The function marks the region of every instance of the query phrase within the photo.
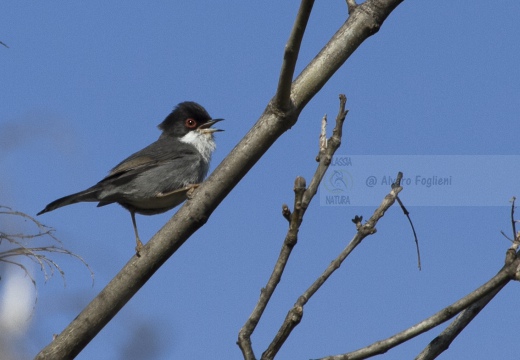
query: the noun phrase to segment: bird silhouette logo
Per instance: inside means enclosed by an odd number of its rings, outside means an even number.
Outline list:
[[[347,193],[351,189],[353,184],[352,177],[347,171],[341,170],[333,170],[331,174],[328,177],[324,184],[326,189],[331,193],[336,194]]]

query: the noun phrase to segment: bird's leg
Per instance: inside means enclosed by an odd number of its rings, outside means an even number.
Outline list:
[[[191,199],[193,196],[194,191],[198,188],[200,184],[193,184],[191,185],[187,186],[188,190],[186,194],[187,199]]]
[[[140,256],[140,253],[143,247],[143,244],[140,239],[138,233],[135,217],[135,212],[131,211],[131,216],[135,234],[136,238],[136,248],[135,248],[137,257],[138,256]]]

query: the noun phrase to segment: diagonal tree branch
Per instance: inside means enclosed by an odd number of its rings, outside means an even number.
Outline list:
[[[39,360],[53,358],[73,358],[82,350],[159,268],[194,232],[206,223],[209,217],[220,203],[281,135],[295,124],[302,109],[340,67],[363,41],[376,32],[390,13],[400,4],[403,0],[368,0],[358,7],[323,49],[295,80],[291,89],[292,109],[287,111],[277,108],[273,99],[258,121],[194,194],[142,249],[141,257],[133,256],[124,267],[74,320],[46,347],[35,357]]]
[[[422,360],[435,359],[450,346],[453,341],[469,324],[492,299],[504,288],[507,283],[504,283],[502,286],[498,287],[461,312],[453,322],[433,340],[428,345],[415,359],[418,360]],[[506,254],[506,266],[514,262],[515,258],[518,256],[517,251],[520,244],[520,232],[515,235],[515,240]],[[514,218],[515,198],[512,200],[511,219],[513,223],[513,231],[516,231]],[[517,276],[512,277],[517,279]]]
[[[504,284],[467,308],[460,313],[453,322],[432,341],[415,359],[420,360],[435,359],[443,352],[448,349],[449,346],[453,341],[464,329],[496,295],[507,284]]]
[[[476,302],[489,296],[493,297],[495,292],[500,291],[507,283],[513,279],[517,279],[520,267],[520,259],[517,253],[509,249],[507,255],[506,264],[496,275],[483,285],[461,299],[441,310],[432,316],[409,328],[384,340],[378,341],[373,344],[358,350],[349,353],[325,357],[320,360],[351,360],[364,359],[387,352],[390,349],[441,324],[457,315],[461,311],[469,307]]]
[[[325,128],[322,124],[320,139],[320,148],[318,158],[319,164],[311,182],[309,189],[305,189],[306,186],[304,177],[297,177],[295,181],[294,190],[295,194],[294,209],[289,219],[289,227],[278,258],[266,286],[262,289],[260,297],[252,313],[244,325],[239,332],[237,343],[242,351],[243,355],[245,359],[255,359],[251,343],[251,336],[266,308],[269,301],[281,279],[283,272],[294,247],[297,242],[298,232],[307,208],[314,195],[316,194],[317,188],[330,164],[330,160],[335,152],[339,147],[341,143],[342,129],[348,110],[345,110],[346,100],[345,95],[340,95],[340,109],[336,119],[336,125],[333,132],[333,135],[327,145]]]

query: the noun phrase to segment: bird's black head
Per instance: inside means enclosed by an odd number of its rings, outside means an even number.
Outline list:
[[[158,127],[162,130],[164,135],[179,137],[186,135],[189,132],[196,129],[203,130],[201,129],[212,130],[210,132],[219,131],[216,129],[207,129],[216,122],[222,119],[217,119],[213,120],[206,110],[200,105],[194,102],[187,101],[178,104],[173,110]]]

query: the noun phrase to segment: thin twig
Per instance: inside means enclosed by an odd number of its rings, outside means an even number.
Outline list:
[[[346,103],[346,99],[345,95],[340,95],[340,108],[331,140],[328,144],[327,148],[322,149],[322,143],[320,140],[320,154],[318,155],[320,162],[308,189],[305,189],[305,180],[299,176],[295,182],[295,201],[294,210],[291,214],[287,207],[287,210],[290,215],[289,228],[277,261],[265,288],[262,289],[260,297],[252,313],[244,325],[240,330],[237,343],[241,349],[245,359],[255,359],[251,344],[251,336],[255,329],[266,307],[280,280],[292,250],[297,242],[297,235],[305,212],[310,202],[317,191],[317,187],[322,179],[325,172],[330,164],[330,160],[341,143],[342,127],[346,116],[348,112],[345,108]]]
[[[12,210],[11,208],[4,206],[0,206],[0,209],[6,209],[0,211],[0,215],[17,216],[30,221],[37,227],[38,231],[34,233],[24,234],[26,233],[9,234],[4,232],[0,232],[0,245],[4,245],[0,253],[0,261],[18,266],[28,275],[34,285],[37,284],[24,265],[12,259],[21,256],[28,258],[38,264],[46,282],[54,275],[55,269],[59,272],[65,285],[65,274],[63,270],[56,261],[48,257],[48,254],[53,253],[63,254],[71,256],[82,262],[87,268],[91,275],[92,281],[94,281],[94,274],[91,268],[82,257],[64,248],[62,243],[54,234],[54,229],[44,225],[32,217],[22,212]],[[32,243],[30,247],[26,243],[45,237],[49,237],[59,245],[34,246]],[[8,243],[3,243],[4,239]]]
[[[351,360],[364,359],[387,352],[388,350],[417,336],[432,329],[457,315],[458,313],[491,294],[503,288],[513,278],[517,268],[520,266],[520,259],[514,255],[514,258],[505,265],[496,275],[483,285],[464,297],[428,318],[405,330],[386,339],[378,341],[368,346],[349,353],[321,358],[320,360]]]
[[[428,345],[416,358],[416,360],[428,360],[437,358],[441,353],[448,349],[450,345],[454,340],[470,323],[480,312],[503,288],[507,283],[506,281],[502,286],[498,287],[461,312],[452,323],[433,340]],[[513,244],[506,253],[505,266],[511,266],[518,257],[518,253],[516,252],[520,243],[520,235],[515,233],[515,239]],[[515,198],[513,196],[511,214],[513,225],[513,231],[516,231],[514,217]],[[514,268],[513,271],[517,274]]]
[[[510,238],[506,234],[502,229],[500,232],[506,239],[507,239],[511,242],[515,241],[514,240]]]
[[[396,200],[397,200],[406,217],[407,217],[412,229],[414,237],[416,248],[417,255],[418,265],[419,270],[421,271],[422,267],[421,266],[421,261],[419,245],[418,239],[413,223],[411,219],[410,214],[398,196]]]
[[[376,232],[375,226],[379,220],[395,201],[398,193],[403,189],[398,183],[384,199],[379,207],[374,213],[367,223],[359,227],[357,233],[344,250],[339,255],[325,270],[305,292],[300,296],[293,307],[288,313],[276,336],[262,357],[262,359],[272,359],[276,354],[287,339],[293,330],[299,323],[303,315],[303,308],[310,299],[321,287],[328,279],[341,265],[348,256],[361,242],[366,237]]]
[[[516,230],[516,222],[514,217],[515,205],[516,197],[513,196],[511,200],[510,201],[512,205],[511,206],[511,213],[510,211],[511,220],[513,235],[513,239],[509,238],[504,231],[501,230],[500,233],[507,239],[512,242],[512,244],[510,248],[511,249],[515,251],[517,250],[520,244],[518,241],[518,237],[520,236]]]
[[[339,105],[339,109],[334,130],[332,136],[327,141],[327,146],[325,150],[321,152],[321,146],[318,156],[319,162],[318,167],[304,195],[302,205],[306,208],[316,193],[323,178],[330,164],[334,154],[341,144],[343,124],[349,111],[345,109],[347,98],[343,93],[338,96],[340,101]]]
[[[240,331],[237,343],[242,351],[244,359],[255,359],[250,338],[258,323],[267,305],[279,282],[293,248],[297,242],[297,236],[301,222],[303,210],[301,204],[302,199],[305,189],[305,179],[301,177],[297,177],[294,186],[295,197],[294,204],[294,210],[291,215],[290,219],[289,228],[277,261],[265,288],[261,289],[261,294],[257,304],[252,313]]]
[[[302,0],[298,13],[292,28],[290,36],[285,47],[284,56],[279,79],[277,91],[274,98],[274,106],[278,109],[285,111],[289,110],[291,107],[290,95],[292,82],[300,48],[303,37],[312,9],[315,0]]]
[[[505,282],[504,284],[479,300],[461,312],[452,323],[433,340],[428,345],[414,360],[429,360],[437,358],[441,353],[448,349],[448,348],[453,341],[494,297],[506,284]]]

